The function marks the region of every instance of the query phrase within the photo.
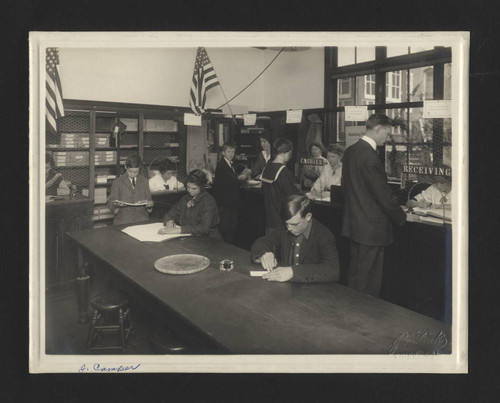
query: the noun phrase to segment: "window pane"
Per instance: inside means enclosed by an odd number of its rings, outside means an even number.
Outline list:
[[[386,103],[395,103],[406,102],[407,98],[407,70],[400,70],[386,73]]]
[[[407,164],[407,146],[403,145],[395,145],[387,144],[385,147],[385,170],[389,181],[394,181],[399,182],[401,179],[402,167]]]
[[[357,99],[356,105],[369,105],[375,103],[375,74],[370,74],[372,75],[356,76],[357,88],[357,96],[356,101]]]
[[[343,79],[338,79],[337,83],[338,87],[338,106],[350,105],[354,105],[355,94],[354,91],[354,78],[341,78]]]
[[[424,143],[432,141],[433,128],[432,123],[433,125],[432,119],[423,119],[423,108],[410,108],[409,112],[410,114],[409,143]]]
[[[338,64],[339,68],[340,66],[351,65],[355,63],[355,48],[353,47],[339,47],[338,50]]]
[[[452,99],[452,67],[451,63],[448,63],[444,65],[444,99],[448,100]]]
[[[409,95],[409,102],[415,102],[433,99],[433,66],[426,66],[419,68],[411,69],[410,72],[409,82],[410,86]]]
[[[432,150],[430,145],[415,145],[410,147],[410,150],[408,154],[408,165],[417,166],[431,166],[433,158],[432,154]],[[424,175],[413,174],[409,174],[407,179],[418,182],[428,182],[429,178]]]
[[[398,123],[397,127],[392,127],[391,134],[392,141],[399,143],[405,142],[406,143],[408,139],[407,134],[408,133],[407,126],[407,120],[408,112],[406,108],[398,108],[396,109],[387,109],[385,112],[386,115],[395,121],[394,123]]]

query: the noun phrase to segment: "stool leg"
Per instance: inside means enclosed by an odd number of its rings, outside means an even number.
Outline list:
[[[126,344],[125,339],[124,320],[123,310],[120,307],[118,314],[119,330],[121,341],[121,351],[124,352],[125,352]]]
[[[94,310],[93,315],[92,313],[91,325],[88,339],[87,344],[87,353],[89,353],[92,346],[93,340],[95,336],[95,329],[96,325],[99,315],[97,310]]]
[[[128,327],[126,330],[126,341],[128,338],[128,341],[135,345],[134,332],[133,323],[131,315],[130,308],[128,308],[125,314],[125,318],[127,319],[128,323]]]

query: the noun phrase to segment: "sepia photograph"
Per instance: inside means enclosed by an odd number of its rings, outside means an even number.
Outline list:
[[[458,32],[30,32],[30,373],[139,373],[143,372],[210,373],[468,373],[468,91],[469,33]]]

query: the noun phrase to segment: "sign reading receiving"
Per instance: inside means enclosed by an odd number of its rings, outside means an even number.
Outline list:
[[[441,176],[451,176],[451,168],[435,167],[429,166],[407,165],[403,165],[403,173],[408,173],[428,175]]]
[[[324,165],[324,161],[322,159],[316,158],[301,158],[300,160],[300,164],[305,165],[323,166]]]

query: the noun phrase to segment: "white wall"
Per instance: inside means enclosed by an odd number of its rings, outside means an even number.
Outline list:
[[[196,48],[87,49],[80,48],[60,48],[60,73],[64,98],[73,99],[178,106],[189,106],[189,93],[196,52]],[[312,48],[306,51],[292,52],[283,52],[261,77],[230,104],[245,106],[250,110],[261,111],[323,107],[324,56],[322,48]],[[248,48],[206,48],[228,100],[255,78],[268,64],[277,55],[277,51]],[[221,89],[217,87],[208,92],[208,107],[216,108],[225,102]]]

